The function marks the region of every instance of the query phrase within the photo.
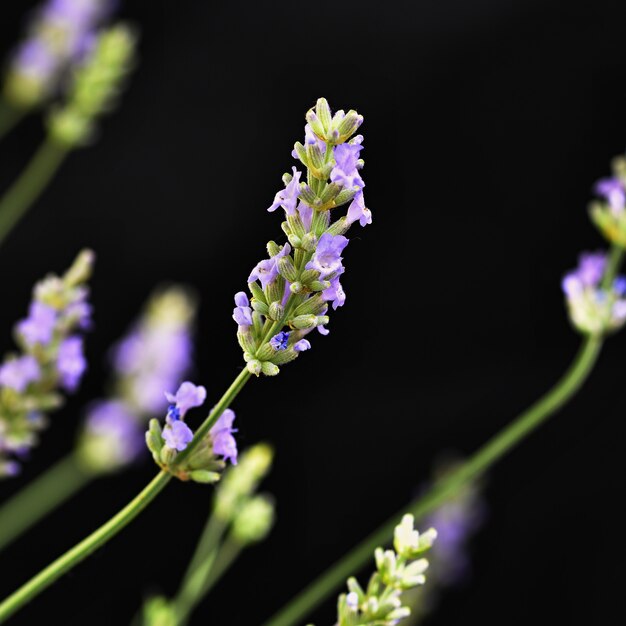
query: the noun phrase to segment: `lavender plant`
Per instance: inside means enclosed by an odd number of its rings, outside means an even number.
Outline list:
[[[91,307],[87,301],[88,291],[86,283],[91,274],[94,257],[92,251],[83,251],[63,276],[50,275],[35,285],[28,315],[15,326],[15,339],[20,351],[6,356],[0,368],[0,478],[18,474],[20,467],[19,460],[25,458],[38,441],[38,433],[46,426],[46,415],[63,404],[63,391],[69,393],[75,391],[87,366],[83,351],[83,341],[80,333],[90,327]]]
[[[47,117],[47,137],[21,174],[0,200],[0,244],[45,188],[71,151],[94,140],[98,119],[113,108],[126,77],[132,67],[136,44],[136,38],[131,28],[123,24],[118,24],[88,37],[89,44],[79,62],[72,66],[65,101],[52,106]],[[85,4],[82,0],[59,0],[55,5],[68,9],[72,15],[80,13],[82,6],[100,6],[93,2]],[[23,91],[28,91],[23,82],[18,81]]]
[[[193,356],[192,330],[196,307],[195,300],[188,291],[180,287],[173,286],[157,291],[150,297],[142,314],[126,336],[113,347],[110,357],[113,372],[110,395],[89,404],[73,451],[59,461],[0,507],[0,550],[27,530],[51,511],[99,476],[121,471],[145,455],[144,438],[145,424],[154,413],[165,409],[167,402],[162,390],[175,386],[192,366]]]

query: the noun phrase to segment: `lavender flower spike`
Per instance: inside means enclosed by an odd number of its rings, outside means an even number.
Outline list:
[[[598,181],[594,187],[594,191],[601,199],[592,203],[590,207],[590,215],[592,220],[607,240],[622,247],[626,247],[626,157],[622,156],[613,159],[613,175]]]
[[[61,406],[64,400],[58,390],[75,391],[87,365],[82,350],[82,339],[77,333],[84,328],[85,317],[76,310],[85,310],[87,291],[85,284],[91,273],[94,257],[92,251],[83,251],[63,277],[49,275],[35,286],[28,317],[16,324],[15,337],[20,353],[7,355],[0,367],[0,475],[15,474],[17,460],[10,457],[23,457],[26,452],[38,443],[37,433],[47,424],[44,416],[51,408]]]

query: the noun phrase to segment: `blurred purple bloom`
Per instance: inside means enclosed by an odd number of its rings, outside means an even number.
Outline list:
[[[348,223],[352,225],[357,219],[362,227],[372,223],[372,218],[371,211],[365,206],[363,192],[359,191],[353,199],[348,209],[347,216]]]
[[[31,346],[35,344],[47,345],[51,341],[57,319],[57,312],[51,307],[36,300],[31,303],[29,310],[29,316],[18,323],[17,328],[18,333],[23,336],[26,343]]]
[[[167,392],[164,394],[169,402],[176,405],[180,412],[179,418],[183,419],[188,410],[192,408],[201,406],[205,401],[207,393],[205,387],[196,385],[187,381],[181,384],[175,395]]]
[[[562,289],[569,298],[581,293],[585,287],[596,287],[602,279],[605,269],[607,261],[606,254],[602,252],[596,252],[594,253],[584,253],[579,256],[579,265],[575,270],[566,274],[562,282]]]
[[[57,68],[58,61],[56,57],[46,45],[40,39],[31,39],[22,43],[15,54],[14,61],[15,70],[21,74],[26,78],[37,81],[45,82],[53,75]]]
[[[83,374],[87,367],[87,363],[83,353],[83,341],[81,337],[76,336],[72,336],[62,341],[59,347],[56,365],[61,381],[62,386],[68,391],[74,391],[77,387]]]
[[[359,144],[348,144],[344,143],[336,146],[333,150],[333,154],[335,159],[335,165],[332,170],[330,176],[331,181],[343,186],[344,188],[351,189],[355,187],[362,189],[365,184],[358,172],[358,164],[359,154],[363,146]]]
[[[230,409],[226,409],[209,431],[213,441],[213,452],[217,455],[223,456],[225,460],[229,460],[233,465],[237,465],[237,454],[238,454],[236,441],[232,434],[238,431],[232,427],[235,417],[234,411]]]
[[[16,359],[5,362],[0,368],[0,386],[7,387],[13,389],[19,393],[23,392],[29,384],[37,380],[40,376],[41,372],[40,367],[36,359],[30,355],[25,355]]]
[[[184,422],[179,420],[166,425],[162,432],[163,438],[169,448],[181,451],[185,449],[190,441],[193,439],[193,433],[189,427]]]
[[[123,464],[131,462],[139,455],[144,448],[144,434],[137,417],[128,408],[123,402],[116,400],[109,400],[96,402],[89,409],[86,424],[87,432],[91,435],[113,441],[115,452],[115,462]]]
[[[270,345],[276,350],[281,351],[287,349],[288,345],[289,337],[289,332],[285,332],[283,331],[274,336],[270,340]]]
[[[278,276],[277,260],[282,257],[290,253],[291,249],[290,244],[285,244],[281,250],[274,256],[268,259],[259,262],[253,270],[248,278],[248,283],[252,283],[258,279],[263,289],[269,284],[273,282]]]
[[[250,307],[248,298],[245,292],[238,292],[235,296],[235,302],[236,306],[233,311],[233,318],[239,326],[249,326],[253,324],[252,315],[252,311]]]
[[[606,178],[598,181],[595,186],[595,192],[606,200],[614,213],[619,213],[623,211],[626,205],[626,190],[620,180],[616,178]]]
[[[324,233],[320,238],[312,260],[307,263],[306,269],[313,269],[320,272],[320,280],[324,280],[329,276],[342,270],[342,260],[341,253],[348,244],[348,239],[341,235],[332,235],[328,233]]]
[[[292,215],[295,214],[297,199],[300,193],[299,181],[301,174],[294,165],[292,169],[293,173],[293,177],[284,190],[279,191],[276,195],[273,203],[267,210],[271,212],[282,206],[288,215]]]

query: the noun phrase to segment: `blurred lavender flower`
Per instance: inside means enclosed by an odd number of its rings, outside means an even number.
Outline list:
[[[29,109],[41,104],[55,93],[74,64],[79,63],[89,49],[99,25],[108,17],[115,3],[110,0],[48,0],[34,15],[30,23],[27,37],[19,46],[14,55],[7,74],[5,89],[5,98],[17,109]]]
[[[237,430],[232,428],[235,417],[234,411],[230,409],[226,409],[219,418],[211,429],[210,434],[213,441],[213,450],[216,455],[223,456],[225,460],[229,460],[233,465],[237,465],[237,446],[235,438],[231,435]]]
[[[602,199],[592,203],[590,207],[590,215],[592,220],[608,241],[626,248],[626,159],[623,155],[614,159],[612,163],[613,176],[599,180],[594,187],[594,192]]]
[[[28,317],[16,324],[15,338],[22,355],[8,355],[0,367],[0,475],[14,475],[18,469],[17,461],[12,456],[20,458],[38,442],[37,432],[45,426],[44,414],[62,405],[64,399],[57,391],[60,387],[72,392],[76,389],[87,366],[82,350],[82,338],[76,334],[84,325],[84,316],[76,314],[77,304],[86,305],[87,289],[84,284],[90,276],[94,259],[93,252],[83,250],[63,277],[51,275],[39,282],[34,289]]]
[[[565,275],[562,282],[562,288],[566,298],[570,318],[574,326],[583,333],[592,334],[600,334],[619,329],[626,321],[626,295],[623,289],[626,279],[620,276],[607,289],[603,288],[601,284],[607,261],[605,253],[600,252],[580,254],[578,268]]]
[[[187,291],[177,286],[155,292],[149,300],[141,317],[126,336],[112,350],[111,358],[114,374],[113,391],[110,397],[94,403],[88,409],[84,427],[79,438],[78,452],[82,465],[92,473],[110,472],[136,460],[143,450],[145,423],[151,417],[166,410],[168,401],[162,390],[176,388],[183,377],[192,366],[192,328],[195,315],[195,301]]]

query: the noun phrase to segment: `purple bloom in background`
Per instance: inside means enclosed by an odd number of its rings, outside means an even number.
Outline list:
[[[63,341],[60,345],[56,364],[57,370],[61,379],[62,386],[68,391],[74,391],[77,387],[83,374],[87,367],[87,363],[83,353],[83,341],[81,337],[75,336],[71,336]]]
[[[185,449],[190,441],[193,439],[193,433],[189,427],[182,421],[176,421],[169,424],[163,429],[162,434],[164,440],[169,448],[181,451]]]
[[[233,318],[239,326],[249,326],[253,324],[252,315],[252,311],[250,307],[248,298],[245,292],[238,292],[235,296],[235,302],[236,306],[233,311]]]
[[[51,341],[57,320],[57,312],[51,307],[36,300],[31,303],[29,310],[29,316],[18,323],[17,328],[18,333],[22,335],[27,345],[31,345],[37,344],[46,345]]]
[[[187,381],[181,384],[175,395],[167,392],[165,394],[167,400],[178,408],[180,413],[178,418],[182,419],[190,408],[199,407],[204,403],[207,393],[205,387],[196,385]]]
[[[128,408],[124,403],[118,400],[96,402],[89,408],[86,424],[87,433],[101,441],[109,442],[108,450],[112,457],[108,461],[117,464],[125,464],[134,460],[144,450],[144,434],[137,417]]]
[[[270,345],[276,350],[281,351],[287,349],[288,345],[289,337],[290,333],[283,331],[274,336],[270,340]]]
[[[584,253],[580,255],[578,267],[573,271],[566,274],[562,282],[562,288],[565,294],[571,298],[581,293],[587,287],[596,287],[602,279],[605,269],[607,260],[605,252],[596,252],[594,253]]]
[[[324,233],[320,238],[314,255],[311,261],[307,262],[306,269],[313,269],[320,272],[320,280],[325,280],[329,275],[341,272],[343,268],[341,262],[342,260],[341,253],[348,244],[348,239],[341,235],[332,235],[328,233]]]
[[[607,179],[602,179],[597,182],[594,189],[596,193],[605,199],[614,213],[621,213],[626,206],[626,190],[620,180],[616,178],[605,178]]]
[[[281,250],[274,256],[269,259],[259,262],[253,270],[248,278],[248,284],[257,280],[261,283],[261,287],[265,289],[267,285],[273,282],[278,276],[277,260],[282,257],[290,253],[291,249],[290,244],[285,244]]]
[[[622,297],[626,296],[626,276],[620,275],[615,280],[613,286],[613,290],[617,296]]]
[[[359,144],[348,144],[344,143],[334,147],[333,153],[335,160],[335,165],[331,172],[330,177],[331,181],[341,185],[345,188],[350,189],[357,187],[361,190],[365,184],[358,172],[358,164],[359,154],[363,146]]]
[[[210,430],[210,434],[213,441],[213,452],[217,455],[223,456],[225,460],[229,460],[233,465],[237,465],[237,454],[238,454],[236,441],[232,433],[237,432],[232,426],[235,418],[234,410],[226,409],[218,419]]]
[[[307,350],[311,348],[311,345],[309,341],[305,339],[301,339],[295,343],[293,347],[296,352],[302,352]]]
[[[348,209],[347,215],[346,217],[349,224],[352,224],[358,220],[362,227],[372,223],[372,218],[371,211],[365,206],[363,192],[359,191],[353,199]]]
[[[43,42],[37,39],[24,41],[16,52],[14,59],[14,63],[24,77],[36,81],[45,81],[56,71],[57,63],[57,59]]]
[[[0,386],[7,387],[13,389],[19,393],[23,392],[29,384],[37,380],[40,376],[41,372],[40,367],[36,359],[30,355],[26,355],[6,362],[0,367]]]
[[[322,295],[325,301],[330,301],[334,310],[335,310],[339,307],[344,305],[346,300],[346,295],[341,285],[339,275],[330,280],[331,286],[323,291]]]
[[[279,191],[276,195],[273,204],[267,209],[271,212],[282,206],[288,215],[292,215],[295,214],[297,201],[300,191],[299,181],[301,174],[294,165],[292,169],[293,173],[293,177],[284,190]]]

